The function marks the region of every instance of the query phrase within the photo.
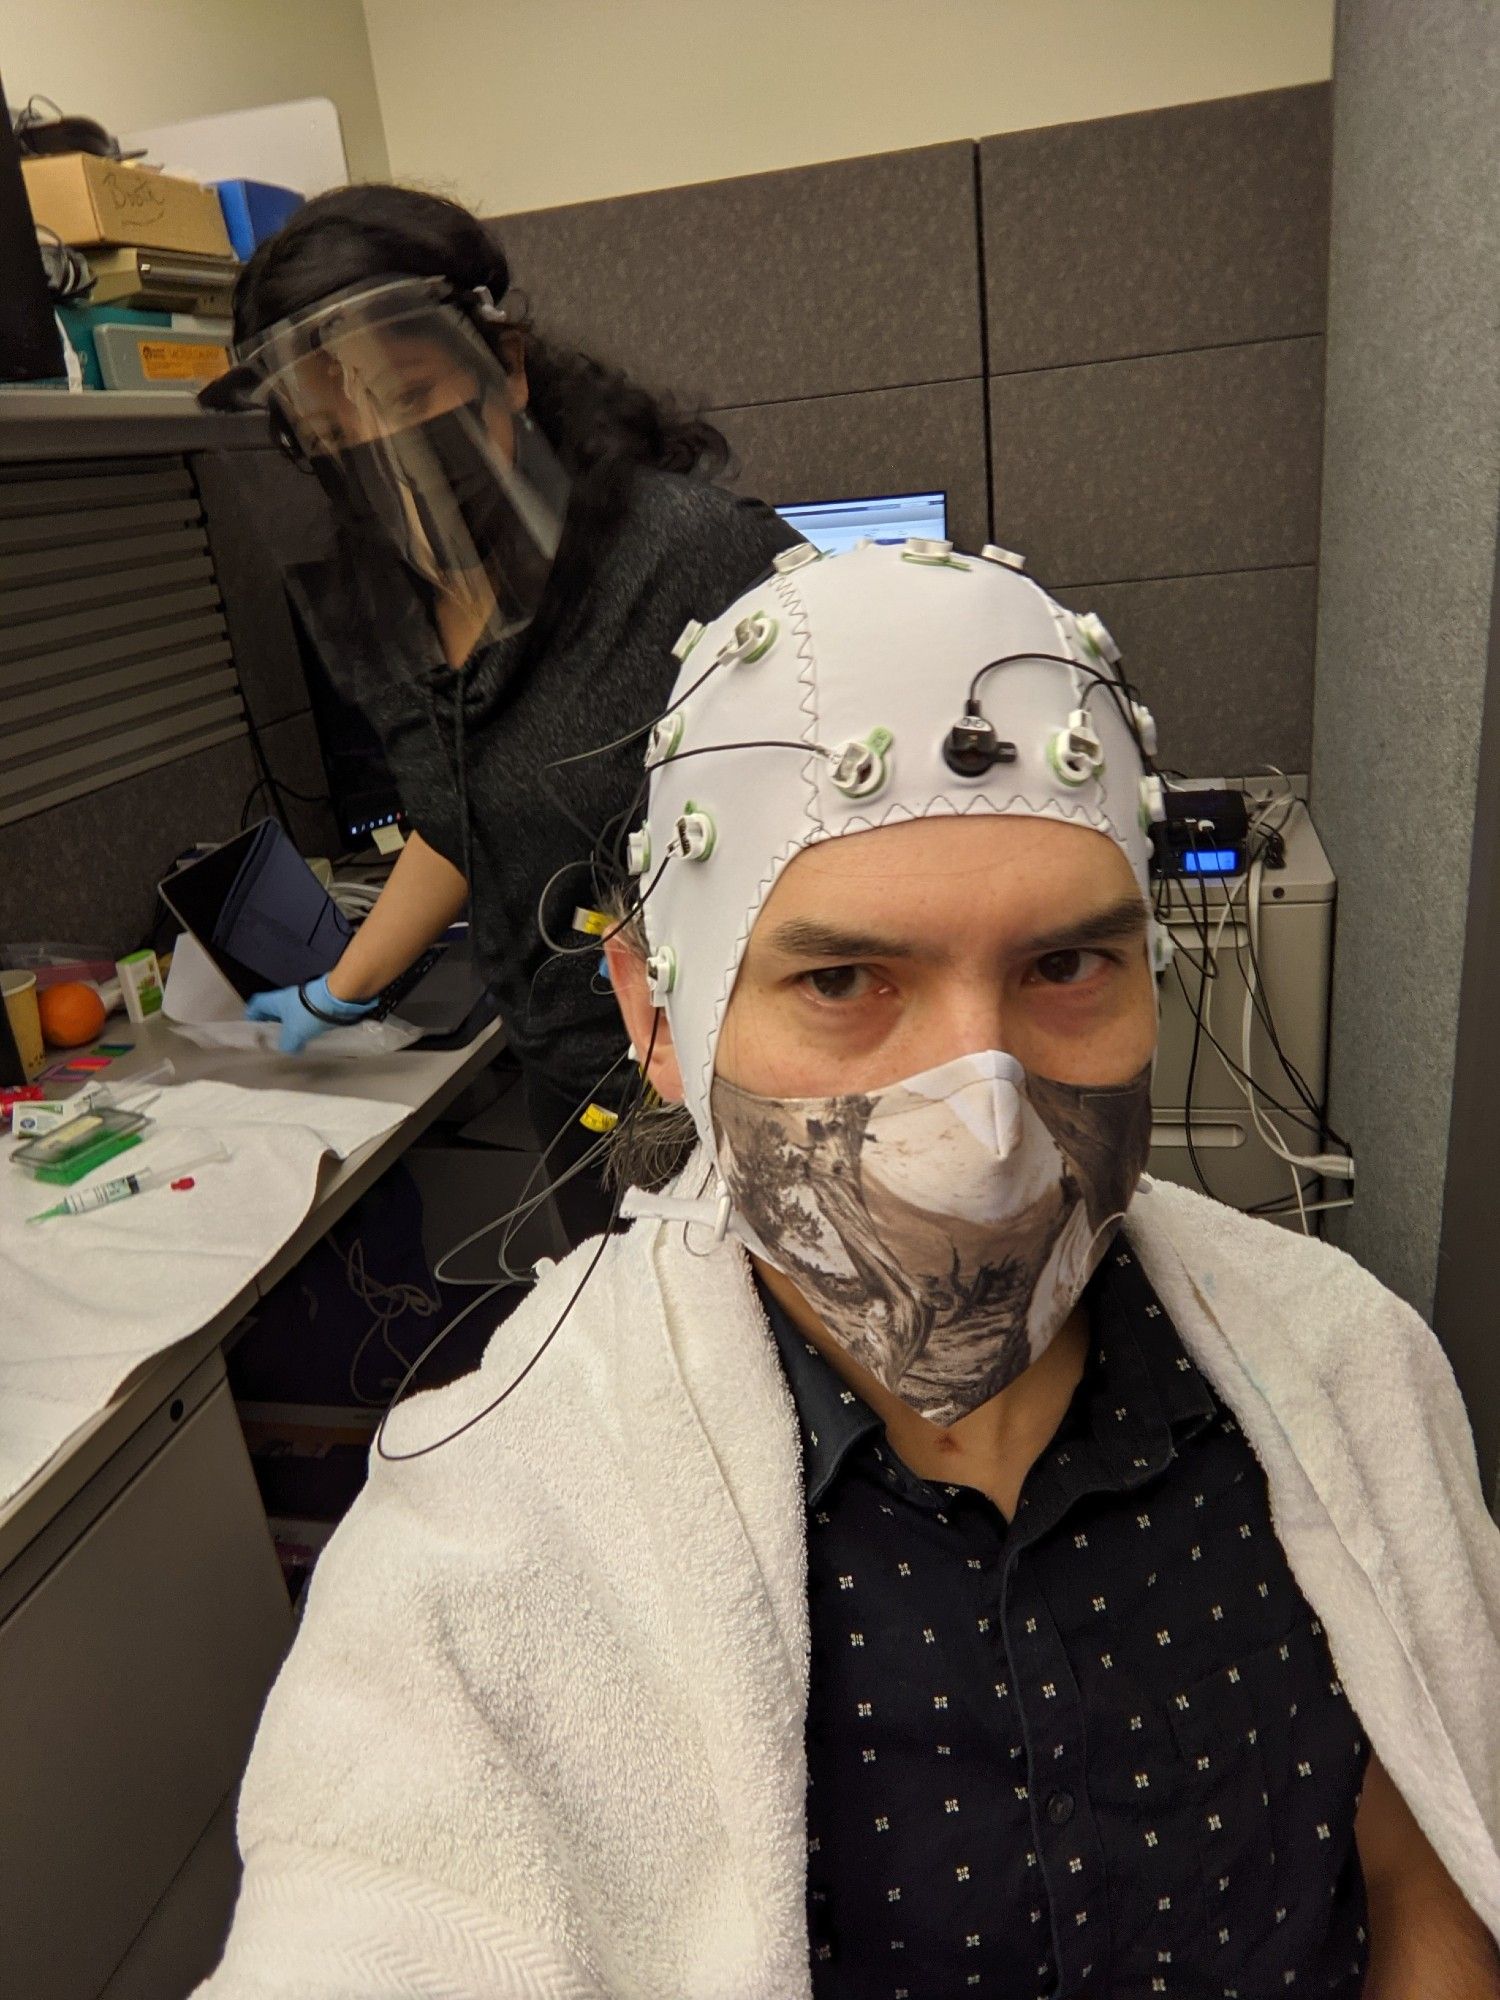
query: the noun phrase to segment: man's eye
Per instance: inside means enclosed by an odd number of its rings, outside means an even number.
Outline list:
[[[852,964],[812,970],[802,976],[805,982],[821,1000],[833,1002],[847,1001],[863,997],[868,990],[869,974],[864,968]]]
[[[1083,983],[1101,966],[1109,962],[1104,954],[1077,949],[1070,949],[1048,953],[1036,961],[1035,970],[1042,982],[1058,986],[1071,986]]]

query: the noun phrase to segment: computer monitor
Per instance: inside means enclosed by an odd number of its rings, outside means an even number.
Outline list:
[[[776,512],[810,542],[826,553],[839,553],[865,538],[878,543],[900,543],[911,537],[946,539],[946,492],[932,492],[843,499],[777,507]]]
[[[288,597],[334,816],[351,851],[368,845],[375,829],[400,823],[402,812],[400,797],[376,730],[362,709],[340,690],[312,634],[308,631],[295,595]]]

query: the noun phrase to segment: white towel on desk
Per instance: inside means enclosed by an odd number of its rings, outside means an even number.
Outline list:
[[[249,1089],[223,1082],[197,1081],[165,1090],[148,1109],[158,1126],[143,1143],[78,1184],[85,1187],[180,1153],[186,1135],[204,1129],[226,1141],[230,1158],[195,1170],[191,1191],[155,1190],[107,1208],[30,1227],[26,1220],[70,1191],[35,1181],[8,1163],[9,1142],[0,1151],[0,1503],[12,1496],[82,1423],[102,1409],[138,1365],[207,1324],[262,1268],[302,1221],[314,1199],[320,1162],[330,1152],[341,1159],[397,1126],[409,1113],[401,1104],[306,1091]]]

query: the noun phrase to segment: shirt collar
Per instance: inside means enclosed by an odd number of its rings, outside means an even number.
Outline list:
[[[1180,1337],[1123,1236],[1119,1236],[1105,1256],[1086,1293],[1093,1336],[1086,1370],[1057,1438],[1095,1446],[1111,1484],[1129,1488],[1158,1471],[1170,1459],[1176,1441],[1202,1426],[1217,1410],[1210,1387],[1183,1349]],[[800,1421],[807,1506],[818,1506],[854,1449],[884,1429],[879,1417],[840,1377],[758,1279],[756,1283]]]
[[[807,1505],[812,1508],[821,1501],[849,1454],[866,1437],[883,1432],[882,1420],[854,1391],[848,1388],[818,1350],[809,1342],[758,1278],[757,1288],[777,1345],[800,1424]]]

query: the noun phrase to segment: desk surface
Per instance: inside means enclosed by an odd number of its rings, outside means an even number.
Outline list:
[[[145,1421],[231,1332],[258,1298],[273,1286],[504,1048],[503,1026],[495,1020],[461,1050],[435,1052],[407,1051],[361,1060],[318,1058],[312,1049],[296,1059],[200,1049],[159,1019],[139,1027],[112,1023],[110,1038],[135,1043],[133,1055],[120,1059],[107,1075],[111,1083],[170,1056],[180,1080],[215,1079],[248,1088],[304,1089],[405,1104],[411,1109],[404,1123],[339,1162],[326,1160],[316,1196],[302,1224],[248,1286],[201,1329],[144,1364],[104,1409],[82,1426],[38,1473],[0,1508],[0,1572],[5,1569]]]

